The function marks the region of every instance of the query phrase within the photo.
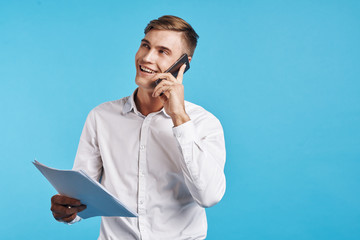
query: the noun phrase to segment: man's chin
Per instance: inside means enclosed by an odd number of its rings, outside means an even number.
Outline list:
[[[151,90],[153,91],[156,86],[155,82],[145,79],[137,78],[135,80],[136,85],[140,88],[146,89],[147,90]]]

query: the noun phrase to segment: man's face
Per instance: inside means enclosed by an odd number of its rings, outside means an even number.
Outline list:
[[[135,56],[136,74],[135,82],[138,86],[151,91],[154,89],[155,85],[154,83],[155,79],[152,79],[156,73],[160,73],[166,71],[185,51],[185,43],[182,36],[182,33],[180,32],[165,30],[152,30],[147,33],[142,41],[138,51]]]

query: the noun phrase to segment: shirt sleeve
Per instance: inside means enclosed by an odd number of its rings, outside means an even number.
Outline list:
[[[206,117],[203,121],[196,123],[192,120],[173,128],[173,133],[177,141],[182,154],[181,164],[186,184],[195,201],[202,207],[211,207],[220,201],[225,193],[226,183],[224,172],[224,168],[226,156],[224,136],[222,127],[218,119],[211,115],[211,117]]]
[[[97,181],[99,180],[102,173],[102,162],[100,150],[98,142],[97,134],[96,121],[96,114],[94,108],[89,114],[86,120],[80,139],[73,167],[73,170],[82,170],[86,172],[91,178]]]
[[[95,113],[93,109],[89,114],[84,125],[82,133],[80,139],[73,167],[73,170],[82,170],[86,172],[90,177],[98,181],[101,175],[102,171],[102,162],[98,143],[97,139],[96,128]],[[77,215],[75,219],[69,223],[64,222],[69,225],[79,222],[82,218]]]

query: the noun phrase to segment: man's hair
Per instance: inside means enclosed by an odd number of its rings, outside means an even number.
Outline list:
[[[199,37],[197,33],[195,31],[191,26],[191,25],[184,20],[178,17],[170,15],[165,15],[157,19],[152,20],[146,27],[144,31],[145,35],[150,31],[154,29],[157,30],[169,30],[173,31],[182,32],[183,34],[184,39],[187,45],[187,49],[186,53],[190,56],[193,56],[195,49],[197,45],[197,41]]]

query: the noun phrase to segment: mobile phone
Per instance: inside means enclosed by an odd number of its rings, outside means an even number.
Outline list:
[[[190,64],[188,60],[188,56],[185,52],[172,66],[165,71],[165,73],[167,73],[169,72],[176,78],[180,69],[181,66],[185,63],[186,63],[186,67],[184,71],[184,73],[190,68]],[[161,82],[162,79],[157,79],[155,82],[156,86],[157,85]]]

